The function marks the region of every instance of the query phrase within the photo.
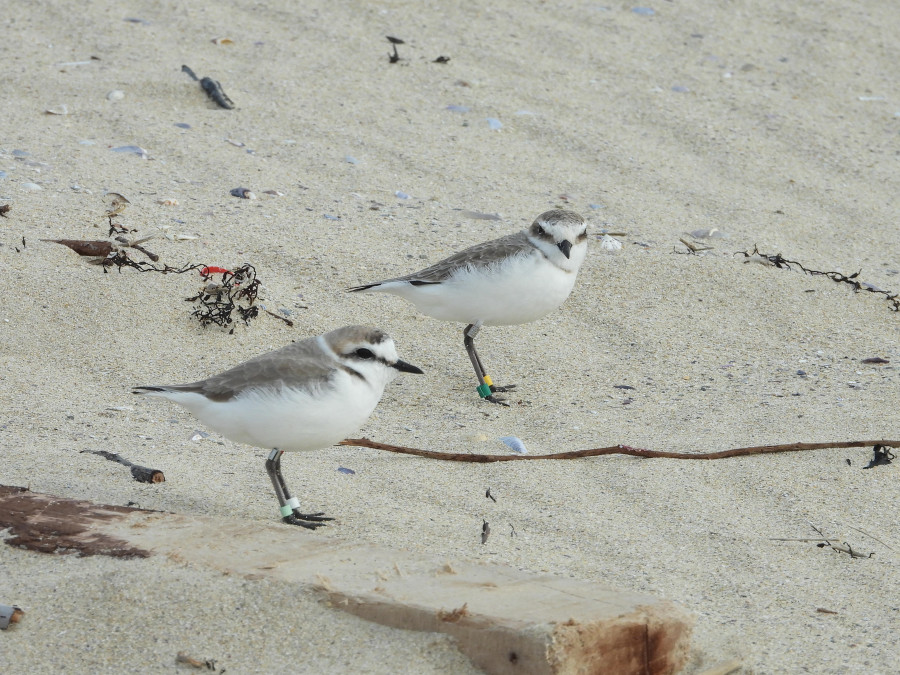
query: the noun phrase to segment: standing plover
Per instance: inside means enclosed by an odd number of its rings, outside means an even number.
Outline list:
[[[566,300],[574,286],[578,270],[585,258],[587,249],[586,225],[581,215],[563,210],[550,210],[538,216],[529,229],[470,247],[420,271],[404,276],[349,288],[355,292],[383,292],[398,295],[413,303],[420,312],[438,319],[465,323],[464,344],[478,379],[477,391],[481,397],[493,402],[504,402],[492,394],[510,390],[514,385],[496,387],[487,373],[475,348],[474,339],[482,326],[521,324],[539,319],[557,308]]]
[[[422,374],[420,369],[399,359],[392,339],[381,330],[360,326],[348,326],[265,353],[210,378],[188,384],[168,386],[137,386],[134,393],[165,397],[185,407],[211,429],[236,442],[272,449],[265,465],[277,496],[283,521],[313,530],[328,520],[322,513],[305,514],[300,511],[298,500],[290,495],[280,469],[282,454],[286,451],[314,450],[332,445],[358,430],[366,421],[382,397],[385,387],[400,372]]]

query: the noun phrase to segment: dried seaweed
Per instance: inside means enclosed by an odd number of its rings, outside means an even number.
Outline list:
[[[196,316],[202,325],[216,324],[224,328],[231,326],[229,333],[233,333],[234,313],[247,325],[259,315],[260,308],[255,304],[261,283],[257,278],[255,268],[249,264],[245,264],[231,272],[226,270],[222,275],[221,282],[211,282],[211,272],[203,275],[204,280],[208,282],[204,288],[198,295],[187,298],[187,301],[200,303],[198,307],[192,312],[192,316]]]
[[[742,251],[733,255],[742,255],[746,258],[760,257],[766,260],[777,268],[792,270],[796,267],[810,276],[824,276],[838,283],[845,283],[851,286],[855,292],[864,291],[883,295],[890,304],[889,310],[900,313],[900,294],[888,292],[865,282],[858,281],[857,277],[861,274],[861,270],[848,276],[836,271],[828,272],[810,269],[796,261],[786,259],[780,254],[762,254],[755,245],[752,252]]]

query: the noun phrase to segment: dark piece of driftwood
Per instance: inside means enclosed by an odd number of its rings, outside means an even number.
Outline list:
[[[135,464],[115,453],[101,450],[86,450],[82,452],[87,452],[101,456],[129,467],[134,480],[141,482],[152,483],[158,483],[165,482],[165,477],[162,471]]]
[[[381,443],[362,438],[360,439],[345,439],[338,445],[357,446],[447,461],[486,463],[527,460],[573,459],[618,454],[649,458],[663,458],[701,460],[721,459],[740,456],[838,448],[849,448],[875,446],[895,448],[900,447],[900,441],[885,440],[848,441],[813,443],[794,443],[747,447],[709,453],[685,453],[650,450],[623,445],[539,455],[494,455],[438,452]]]

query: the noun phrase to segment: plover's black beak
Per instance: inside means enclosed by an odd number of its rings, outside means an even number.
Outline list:
[[[570,253],[572,246],[571,242],[568,240],[564,240],[556,245],[559,249],[567,259],[570,258]]]
[[[404,372],[418,374],[424,374],[424,372],[419,368],[409,363],[400,360],[399,360],[391,366],[399,371]]]

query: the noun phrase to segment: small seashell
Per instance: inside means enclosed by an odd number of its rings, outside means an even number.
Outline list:
[[[330,214],[323,214],[323,217],[328,220],[337,221],[341,220],[340,219],[340,218],[341,217]]]
[[[209,433],[201,430],[195,430],[192,435],[190,439],[192,441],[199,441],[207,438],[211,435]]]
[[[121,90],[110,90],[106,95],[106,99],[112,102],[120,101],[124,99],[125,93]]]
[[[354,475],[357,473],[353,470],[342,466],[338,467],[337,471],[343,474],[350,475]]]
[[[28,191],[39,191],[43,189],[40,185],[30,182],[20,183],[21,188]]]
[[[256,195],[248,189],[239,187],[231,190],[230,193],[231,195],[239,198],[253,200],[257,199]]]
[[[121,194],[113,192],[107,192],[105,197],[109,198],[107,210],[105,215],[110,216],[121,214],[131,202]]]
[[[394,195],[400,199],[410,199],[410,195],[404,192],[400,191],[395,191]]]
[[[493,214],[474,211],[466,210],[460,211],[460,215],[467,218],[478,220],[483,220],[500,221],[501,217],[497,214]]]
[[[190,129],[191,125],[187,123],[180,122],[178,123],[174,123],[174,124],[177,128],[186,129]]]
[[[111,148],[111,151],[119,153],[131,153],[139,155],[143,159],[148,159],[148,152],[144,149],[139,146],[133,145],[128,145],[126,146],[122,146]]]
[[[359,163],[359,160],[358,160],[354,157],[350,155],[346,155],[344,159],[348,163],[355,165]]]
[[[213,39],[212,38],[211,43],[219,45],[229,45],[234,43],[233,39],[226,37],[217,37]]]
[[[527,110],[523,109],[515,112],[516,115],[523,116],[533,116],[537,115],[537,113]]]
[[[67,106],[64,104],[48,108],[44,111],[48,114],[57,115],[68,115],[69,113]]]
[[[157,200],[158,204],[166,206],[178,206],[179,204],[178,200],[174,198],[167,198],[165,199]]]
[[[242,142],[233,140],[233,139],[226,138],[225,141],[230,144],[236,147],[245,147],[245,144]]]
[[[698,239],[709,238],[726,238],[728,235],[717,228],[713,228],[699,229],[689,232],[690,236]]]
[[[605,234],[600,237],[599,243],[601,250],[612,253],[619,252],[622,248],[622,243],[613,237],[607,234]]]
[[[79,144],[85,146],[89,146],[96,145],[96,142],[92,140],[85,139],[83,140],[78,141]]]
[[[514,452],[518,454],[527,454],[527,450],[523,442],[518,437],[512,436],[504,436],[498,438]]]
[[[281,192],[277,190],[266,190],[262,193],[270,196],[277,197],[284,196],[285,193]]]
[[[655,11],[651,8],[647,7],[635,7],[631,9],[632,13],[633,13],[645,16],[651,16],[655,15]]]
[[[675,85],[671,87],[671,91],[678,93],[689,93],[690,90],[686,87],[682,85]]]
[[[194,234],[180,233],[176,233],[172,235],[172,240],[179,241],[196,240],[200,238],[199,235]]]
[[[454,105],[452,104],[445,107],[445,109],[452,112],[465,113],[469,112],[470,108],[466,106],[458,105]]]
[[[486,120],[491,130],[498,130],[502,129],[503,125],[499,119],[490,117],[485,119]]]

